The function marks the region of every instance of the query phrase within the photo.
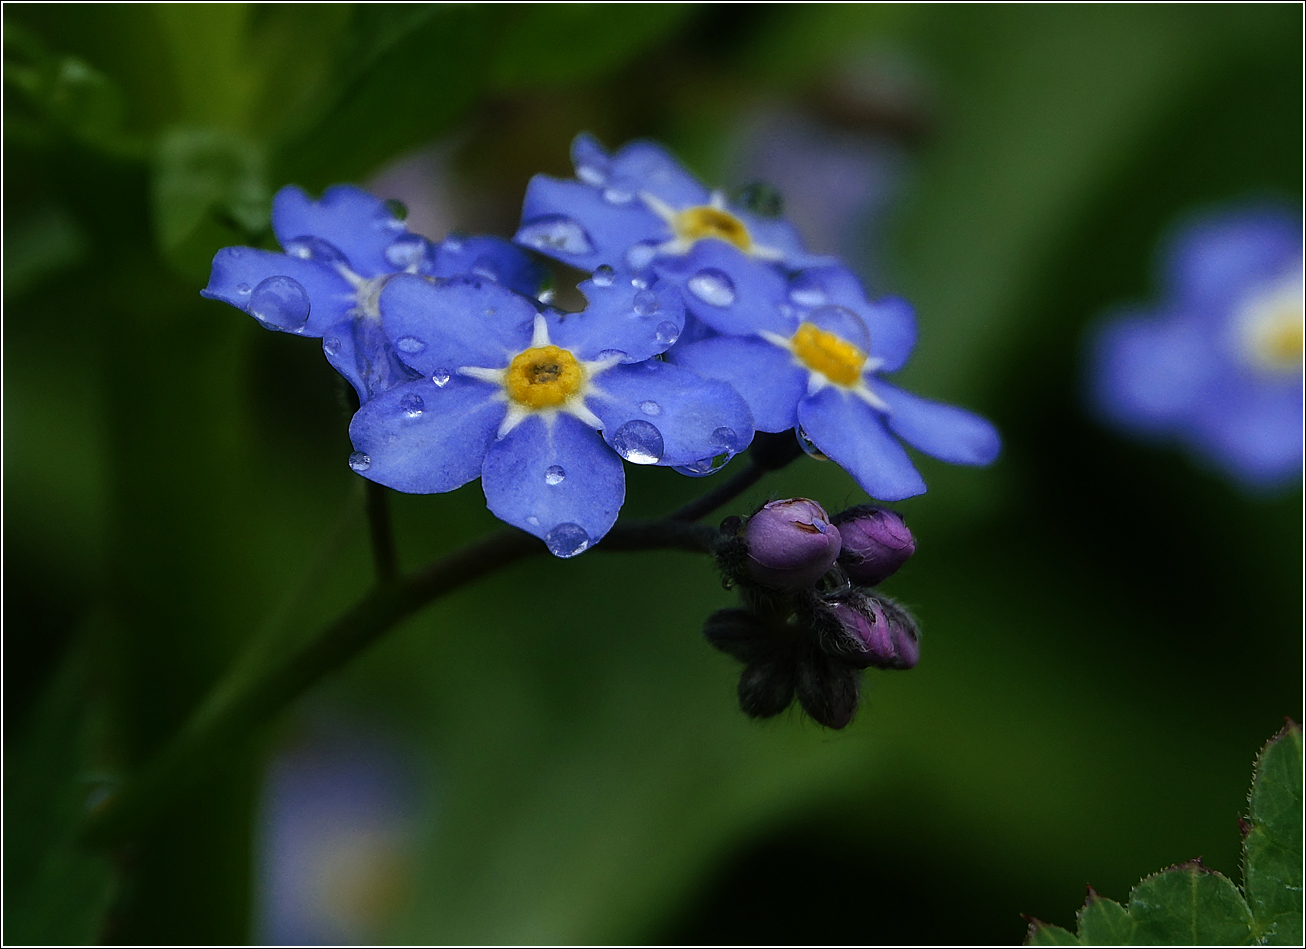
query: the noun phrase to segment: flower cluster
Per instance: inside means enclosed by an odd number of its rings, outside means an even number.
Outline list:
[[[901,299],[869,301],[855,276],[835,260],[810,255],[784,220],[729,205],[719,193],[710,193],[655,144],[633,143],[612,156],[585,134],[574,142],[577,180],[532,179],[515,245],[492,237],[450,237],[438,245],[409,231],[387,203],[354,187],[334,186],[316,203],[294,186],[277,193],[272,228],[285,253],[235,247],[219,251],[205,295],[240,307],[270,329],[320,338],[328,360],[355,388],[361,405],[350,425],[352,470],[385,486],[411,493],[448,492],[479,477],[490,510],[506,522],[538,536],[557,557],[575,556],[599,541],[612,526],[625,497],[623,462],[667,466],[692,477],[712,474],[750,445],[755,432],[796,431],[800,442],[842,464],[871,496],[891,501],[925,491],[924,484],[897,438],[941,459],[967,464],[988,464],[999,450],[996,431],[978,416],[912,396],[879,378],[901,367],[915,342],[914,315]],[[544,271],[532,251],[585,270],[583,311],[567,313],[550,305]]]
[[[900,514],[874,505],[855,506],[831,518],[818,503],[800,497],[766,504],[745,521],[728,520],[716,555],[727,584],[739,590],[746,606],[717,611],[705,621],[704,636],[718,649],[745,663],[738,686],[741,709],[757,719],[780,714],[797,698],[805,711],[819,723],[838,730],[851,722],[859,701],[859,672],[865,668],[911,669],[919,659],[919,632],[911,616],[894,601],[870,588],[896,572],[915,551],[915,541]]]
[[[1092,396],[1097,409],[1113,424],[1143,437],[1177,440],[1245,486],[1262,490],[1300,477],[1303,447],[1303,284],[1301,223],[1295,213],[1258,209],[1222,213],[1197,221],[1172,240],[1164,255],[1165,296],[1158,308],[1117,316],[1098,332],[1093,351]]]

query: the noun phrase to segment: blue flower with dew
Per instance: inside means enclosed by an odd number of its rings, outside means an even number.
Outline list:
[[[763,295],[785,301],[771,307],[760,306],[739,314],[721,312],[710,324],[724,334],[675,347],[667,358],[704,376],[729,382],[749,404],[758,431],[778,432],[797,427],[806,448],[837,461],[872,498],[897,500],[925,492],[925,484],[897,438],[930,455],[955,464],[986,465],[996,459],[1001,441],[992,425],[973,413],[917,397],[884,381],[878,374],[900,370],[915,344],[915,317],[909,304],[895,297],[869,302],[857,278],[843,267],[820,267],[799,271],[786,281],[776,273],[770,277],[776,285]]]
[[[1164,294],[1161,304],[1115,317],[1096,332],[1091,355],[1091,396],[1096,409],[1112,424],[1145,438],[1183,443],[1194,453],[1251,490],[1267,489],[1300,479],[1303,453],[1303,279],[1301,223],[1297,214],[1277,209],[1244,209],[1202,217],[1177,234],[1164,250]]]
[[[624,499],[623,461],[675,467],[690,474],[709,474],[751,443],[754,425],[746,402],[728,385],[654,358],[676,341],[685,315],[678,291],[663,283],[603,269],[579,286],[589,305],[577,314],[550,309],[494,283],[473,278],[432,282],[415,275],[396,275],[379,294],[382,324],[401,361],[419,377],[376,395],[359,410],[350,426],[354,470],[374,481],[408,493],[446,493],[480,476],[489,509],[499,518],[541,538],[556,557],[573,557],[599,541],[611,528]]]
[[[223,248],[214,258],[210,282],[201,295],[224,301],[245,311],[269,329],[321,339],[327,359],[355,388],[362,402],[384,388],[413,379],[382,333],[378,303],[381,288],[398,272],[441,278],[471,273],[533,295],[543,282],[544,270],[517,247],[499,238],[451,236],[439,245],[408,231],[383,200],[360,189],[344,185],[329,188],[316,203],[297,186],[282,187],[273,200],[272,227],[284,254],[244,247]]]

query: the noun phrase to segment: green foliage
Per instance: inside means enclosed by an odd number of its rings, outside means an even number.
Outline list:
[[[1026,945],[1299,945],[1302,928],[1302,734],[1300,726],[1290,723],[1264,747],[1256,762],[1244,835],[1244,888],[1242,892],[1228,878],[1195,860],[1166,869],[1144,879],[1132,890],[1127,909],[1089,889],[1088,897],[1078,916],[1078,936],[1032,918]]]

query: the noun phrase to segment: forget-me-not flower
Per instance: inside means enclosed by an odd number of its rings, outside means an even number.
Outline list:
[[[535,302],[494,283],[471,278],[432,282],[415,275],[398,275],[381,290],[379,304],[383,326],[401,360],[419,377],[378,394],[359,409],[351,424],[353,470],[381,484],[409,493],[446,493],[480,476],[489,509],[499,518],[543,539],[555,556],[575,556],[601,539],[612,526],[625,497],[623,461],[672,466],[698,473],[718,467],[751,442],[754,428],[746,402],[727,384],[702,378],[689,370],[654,358],[678,337],[685,313],[676,288],[603,268],[579,286],[589,304],[582,313],[540,312]]]
[[[320,201],[314,201],[298,187],[286,186],[275,195],[272,211],[272,228],[284,254],[245,247],[224,247],[214,258],[210,282],[201,295],[226,302],[247,311],[267,328],[321,339],[326,359],[355,387],[361,402],[390,386],[415,377],[396,356],[381,330],[378,300],[382,288],[397,272],[442,277],[473,273],[529,295],[538,291],[544,275],[542,269],[516,246],[495,237],[450,237],[438,246],[410,231],[382,200],[353,186],[327,188]]]
[[[1182,230],[1164,251],[1164,301],[1153,310],[1136,311],[1108,323],[1096,337],[1092,366],[1092,395],[1097,408],[1114,424],[1145,437],[1176,439],[1250,488],[1265,488],[1300,476],[1303,448],[1303,249],[1300,219],[1293,213],[1271,209],[1250,209],[1209,216]]]
[[[897,438],[934,457],[957,464],[984,465],[994,461],[1000,449],[1000,438],[991,424],[972,413],[915,396],[883,380],[878,374],[900,370],[913,348],[916,336],[914,315],[908,303],[894,297],[869,303],[857,278],[843,267],[820,267],[800,271],[787,281],[772,274],[775,285],[761,293],[762,299],[785,298],[784,304],[715,316],[714,328],[726,334],[674,347],[667,358],[704,376],[729,382],[748,402],[758,431],[778,432],[797,427],[801,438],[846,469],[870,496],[884,500],[897,500],[925,492],[925,484]]]

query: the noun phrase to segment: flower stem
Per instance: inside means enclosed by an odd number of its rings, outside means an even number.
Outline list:
[[[366,503],[374,565],[377,582],[383,585],[392,582],[399,574],[398,561],[390,518],[388,490],[385,486],[369,480],[364,480]]]

